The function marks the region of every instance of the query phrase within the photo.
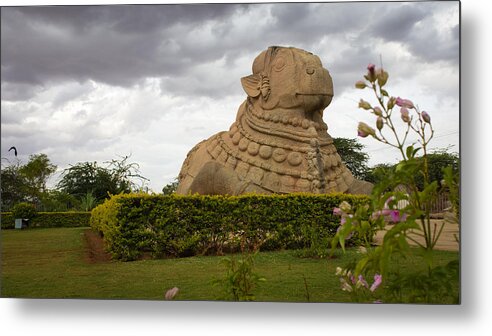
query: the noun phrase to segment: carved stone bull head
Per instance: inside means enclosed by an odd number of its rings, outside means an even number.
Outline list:
[[[252,70],[253,74],[241,79],[243,88],[255,105],[266,111],[277,110],[281,113],[298,114],[305,114],[304,118],[309,118],[313,112],[321,111],[329,105],[333,96],[333,84],[329,72],[323,67],[319,57],[301,49],[280,47],[270,47],[254,59]]]

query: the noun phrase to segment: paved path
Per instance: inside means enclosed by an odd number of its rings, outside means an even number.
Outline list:
[[[455,223],[451,223],[447,221],[440,219],[435,220],[431,220],[432,225],[437,224],[437,227],[444,223],[444,228],[438,241],[436,245],[435,249],[440,250],[459,251],[459,244],[455,237],[459,238],[459,225]],[[381,243],[385,233],[387,230],[378,232],[375,238],[376,245],[377,244]],[[424,242],[423,238],[415,235],[410,234],[411,237],[418,241],[422,243]],[[409,241],[409,245],[417,245],[413,242]],[[391,229],[391,224],[386,227]]]

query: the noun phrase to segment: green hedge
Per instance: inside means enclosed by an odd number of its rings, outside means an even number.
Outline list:
[[[69,227],[80,227],[89,226],[91,213],[89,212],[38,212],[35,217],[29,220],[29,227],[40,228]],[[1,229],[13,229],[15,225],[15,219],[11,212],[1,212]]]
[[[242,249],[259,249],[266,250],[306,248],[320,240],[333,237],[339,225],[340,218],[333,215],[333,209],[345,200],[353,205],[368,204],[370,198],[366,196],[341,194],[323,195],[301,194],[277,195],[251,195],[231,197],[227,196],[206,196],[198,195],[190,196],[168,195],[127,194],[114,196],[93,210],[91,218],[91,227],[103,235],[107,249],[118,260],[135,260],[148,251],[155,257],[168,256],[186,256],[198,254],[220,254],[226,251]]]

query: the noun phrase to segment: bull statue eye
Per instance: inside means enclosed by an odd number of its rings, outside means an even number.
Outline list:
[[[278,57],[275,62],[274,66],[274,70],[276,71],[280,71],[285,67],[286,63],[284,58],[282,57]]]

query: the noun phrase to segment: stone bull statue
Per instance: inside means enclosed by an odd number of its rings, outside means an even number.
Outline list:
[[[338,192],[360,194],[369,194],[373,184],[356,179],[342,162],[322,118],[324,109],[330,104],[333,96],[333,85],[329,72],[323,67],[319,57],[303,50],[291,47],[270,47],[255,58],[252,69],[253,74],[241,79],[242,86],[248,97],[239,108],[236,119],[228,131],[218,133],[196,145],[187,155],[180,172],[177,193],[221,194],[236,195],[247,193],[287,193],[300,192],[323,193]]]

